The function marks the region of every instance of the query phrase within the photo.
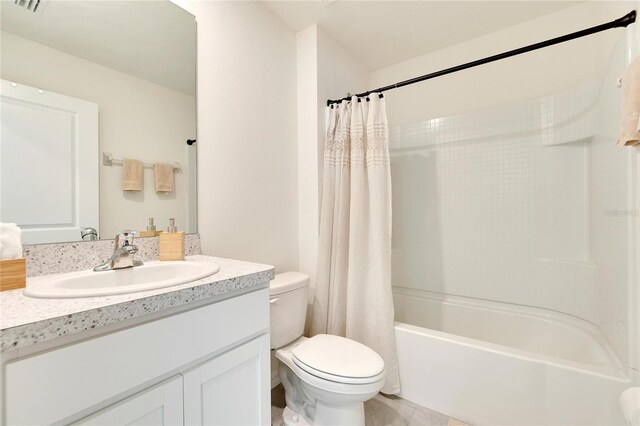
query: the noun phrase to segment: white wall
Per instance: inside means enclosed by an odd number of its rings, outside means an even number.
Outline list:
[[[150,163],[179,161],[186,166],[185,147],[186,139],[195,137],[195,101],[193,97],[91,62],[2,31],[1,38],[1,63],[0,74],[2,78],[89,101],[98,104],[100,152],[107,151],[118,157],[136,158]],[[146,229],[147,218],[154,216],[159,230],[168,226],[168,217],[175,217],[179,228],[184,229],[186,217],[186,196],[185,169],[176,174],[176,191],[168,194],[155,193],[152,169],[144,169],[144,191],[137,193],[126,193],[121,190],[121,167],[105,167],[100,160],[100,199],[100,232],[102,238],[112,238],[118,232],[128,228],[136,230]]]
[[[311,275],[311,290],[309,294],[309,304],[308,314],[311,314],[318,244],[319,204],[322,180],[323,150],[325,139],[326,100],[330,98],[344,97],[349,90],[355,93],[366,89],[368,74],[363,66],[359,63],[320,27],[313,25],[297,34],[297,55],[298,73],[297,80],[298,102],[298,185],[300,228],[299,226],[299,269]]]
[[[297,33],[297,87],[298,153],[298,183],[299,247],[298,254],[300,270],[309,274],[311,278],[310,289],[308,297],[310,308],[312,306],[318,243],[319,197],[318,191],[319,185],[319,164],[321,157],[321,132],[323,122],[320,117],[322,108],[318,92],[318,29],[315,25]],[[311,309],[307,309],[307,314],[311,315]]]
[[[210,2],[185,0],[175,2],[195,15],[198,27],[198,226],[204,254],[248,260],[276,265],[277,272],[298,269],[298,208],[296,118],[296,35],[256,2]]]
[[[368,75],[366,68],[354,58],[352,54],[344,49],[325,31],[318,27],[317,39],[318,45],[318,100],[320,107],[319,121],[321,125],[318,131],[321,149],[324,145],[326,128],[325,124],[327,99],[335,99],[345,97],[349,93],[353,94],[362,92],[367,89]],[[319,162],[320,168],[320,182],[322,182],[322,157]]]
[[[438,117],[497,106],[559,92],[603,76],[606,64],[601,61],[603,53],[607,56],[622,33],[623,29],[617,29],[573,41],[423,82],[388,92],[387,102],[390,125],[415,122],[428,117]],[[370,73],[370,88],[379,87],[544,40],[612,20],[624,15],[636,6],[637,2],[597,2],[586,2],[459,44],[402,62]]]

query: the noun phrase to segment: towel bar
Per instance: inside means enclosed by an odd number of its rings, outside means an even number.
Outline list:
[[[103,152],[102,156],[103,160],[103,165],[108,166],[118,165],[122,165],[122,159],[114,157],[111,153]],[[181,164],[178,162],[173,162],[174,171],[181,169]],[[154,164],[150,163],[143,162],[143,167],[153,168]]]

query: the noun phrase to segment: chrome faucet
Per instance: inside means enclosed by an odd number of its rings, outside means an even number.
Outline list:
[[[135,233],[132,231],[126,230],[116,235],[115,240],[114,252],[109,259],[98,266],[94,267],[94,271],[104,271],[128,268],[143,265],[143,262],[134,259],[134,255],[138,252],[138,247],[132,243],[133,241]]]
[[[98,240],[98,234],[95,228],[89,227],[85,227],[81,229],[81,239],[84,241],[94,241]]]

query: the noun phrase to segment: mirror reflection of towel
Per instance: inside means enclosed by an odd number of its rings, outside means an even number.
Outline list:
[[[640,145],[640,57],[637,57],[626,69],[622,77],[622,105],[620,134],[616,145],[623,146],[635,146]]]
[[[123,159],[122,184],[122,191],[141,191],[143,186],[143,165],[141,161],[133,159]]]
[[[170,192],[174,191],[174,166],[171,164],[155,163],[154,166],[155,186],[156,192]]]

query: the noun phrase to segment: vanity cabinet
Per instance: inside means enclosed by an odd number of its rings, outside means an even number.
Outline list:
[[[235,424],[268,425],[270,421],[269,306],[268,289],[263,287],[255,291],[206,305],[197,307],[98,336],[3,363],[2,424],[11,425],[79,424],[86,425],[144,424],[171,425],[230,425]]]
[[[129,425],[133,424],[142,425],[170,426],[183,424],[183,387],[182,376],[178,375],[162,383],[119,402],[81,420],[73,424],[80,426],[98,426]]]
[[[261,394],[262,385],[260,381],[262,377],[260,372],[269,371],[269,336],[263,336],[202,364],[184,374],[184,420],[186,425],[251,425],[268,424],[270,420],[270,398],[265,399]]]
[[[262,371],[269,371],[269,357],[264,355],[269,353],[269,335],[263,335],[255,339],[201,364],[188,371],[112,405],[75,423],[79,426],[105,426],[138,424],[163,426],[188,425],[255,425],[266,424],[264,419],[270,417],[269,400],[264,398],[261,392]]]

